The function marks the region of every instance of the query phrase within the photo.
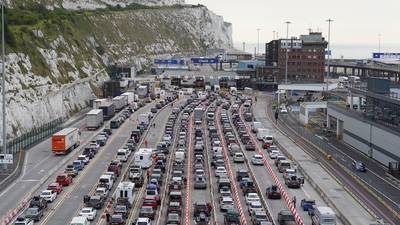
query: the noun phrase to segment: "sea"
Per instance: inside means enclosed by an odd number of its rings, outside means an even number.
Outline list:
[[[370,44],[336,44],[332,43],[331,48],[332,58],[337,59],[343,58],[346,59],[372,59],[372,52],[379,52],[379,48],[378,44],[374,45]],[[400,53],[400,44],[386,44],[382,43],[380,52],[391,53]],[[257,43],[246,43],[245,47],[245,51],[249,53],[254,54],[257,49]],[[265,43],[260,43],[258,54],[262,54],[265,53]],[[234,47],[239,50],[243,50],[243,44],[238,42],[234,42]]]

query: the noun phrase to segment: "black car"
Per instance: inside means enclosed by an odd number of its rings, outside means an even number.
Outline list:
[[[353,161],[352,163],[352,167],[356,170],[360,172],[366,172],[366,168],[364,163],[359,161]]]

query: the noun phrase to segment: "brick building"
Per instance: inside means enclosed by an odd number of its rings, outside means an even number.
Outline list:
[[[303,82],[324,82],[325,60],[325,50],[327,46],[327,43],[321,33],[317,32],[311,32],[307,35],[302,35],[298,38],[273,40],[266,44],[266,52],[265,57],[267,70],[258,70],[257,76],[265,76],[273,74],[264,74],[276,66],[275,82],[282,83],[285,79],[285,71],[286,49],[288,50],[288,82],[300,83]]]

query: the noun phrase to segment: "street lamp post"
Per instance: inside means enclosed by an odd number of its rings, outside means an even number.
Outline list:
[[[261,29],[257,28],[257,55],[259,55],[259,36],[260,30]]]
[[[378,53],[381,53],[381,34],[378,34],[379,37],[378,42]]]
[[[3,135],[2,134],[3,153],[6,154],[8,153],[7,149],[6,120],[6,99],[5,80],[5,36],[4,31],[5,33],[4,25],[5,27],[4,16],[4,2],[1,2],[2,24],[2,121],[3,125],[2,129]],[[7,169],[7,164],[4,164],[4,168]]]
[[[285,62],[285,84],[287,84],[288,70],[288,48],[290,47],[286,46]],[[289,39],[288,35],[289,31],[289,25],[291,22],[289,21],[284,22],[286,23],[287,27],[285,28],[287,28],[286,32],[287,30],[286,34],[287,33],[286,37],[287,41]]]
[[[328,51],[327,68],[326,85],[326,89],[327,93],[329,90],[329,84],[330,68],[330,54],[331,56],[330,47],[330,30],[331,22],[333,22],[333,20],[329,18],[327,21],[328,23]]]

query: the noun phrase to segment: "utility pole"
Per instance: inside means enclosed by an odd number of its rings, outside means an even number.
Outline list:
[[[329,83],[330,69],[330,54],[331,56],[330,47],[330,26],[332,21],[333,23],[333,20],[329,18],[327,21],[328,23],[328,52],[327,67],[328,71],[327,69],[326,85],[326,91],[328,92],[329,88],[328,90]]]
[[[2,120],[3,126],[2,131],[3,137],[2,135],[3,152],[4,154],[8,154],[7,147],[7,141],[6,122],[6,99],[5,80],[5,35],[4,31],[5,33],[4,25],[5,27],[4,12],[4,2],[1,2],[2,20],[2,101]],[[4,168],[7,169],[7,164],[4,164]]]
[[[241,43],[243,44],[243,52],[245,52],[246,48],[246,43],[245,42]]]
[[[379,39],[378,40],[378,52],[380,55],[381,51],[381,34],[378,34]]]
[[[259,36],[260,30],[261,29],[257,28],[257,55],[259,55]]]
[[[288,72],[288,50],[289,46],[284,47],[286,48],[285,64],[285,84],[287,84]],[[289,37],[288,38],[289,34],[288,36],[289,32],[289,24],[291,24],[291,22],[289,21],[287,21],[285,22],[287,26],[286,29],[287,27],[286,32],[287,30],[286,34],[287,32],[286,38],[288,41]]]
[[[275,35],[276,31],[274,29],[273,34],[273,39],[271,40],[275,40]]]

